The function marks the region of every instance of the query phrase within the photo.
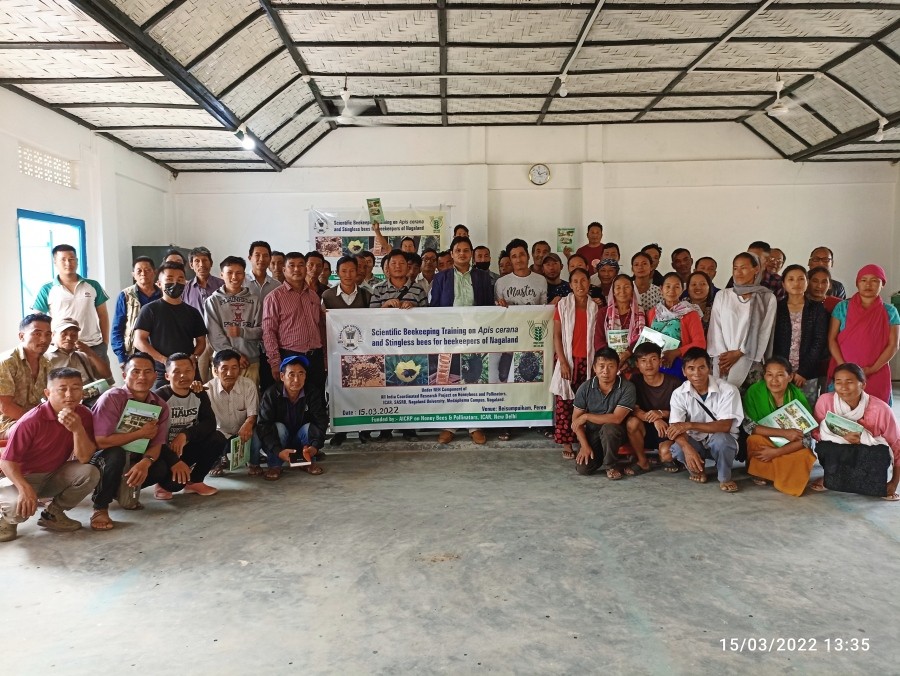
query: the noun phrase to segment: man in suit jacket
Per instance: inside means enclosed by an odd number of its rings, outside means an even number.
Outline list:
[[[490,274],[486,271],[470,267],[474,249],[470,240],[467,236],[455,236],[451,243],[450,250],[453,261],[453,266],[436,274],[432,282],[431,293],[431,307],[440,307],[490,306],[494,305],[493,289]],[[470,436],[475,444],[483,444],[487,440],[481,429],[469,429]],[[455,429],[444,429],[439,436],[439,443],[446,444],[454,439]]]

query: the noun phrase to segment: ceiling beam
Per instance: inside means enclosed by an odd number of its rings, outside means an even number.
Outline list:
[[[142,31],[149,32],[152,28],[186,2],[186,0],[172,0],[149,18],[140,27]]]
[[[453,49],[560,49],[572,47],[572,41],[515,42],[477,41],[458,42],[449,40],[445,45],[440,41],[346,40],[320,40],[298,41],[294,40],[293,45],[303,48],[327,48],[338,47],[361,48],[440,48],[444,46]],[[581,48],[597,48],[643,46],[659,46],[689,44],[714,44],[718,38],[688,38],[653,39],[647,38],[584,41]],[[740,36],[731,38],[730,42],[741,43],[843,43],[858,44],[867,38],[839,36]]]
[[[319,106],[324,116],[329,116],[329,111],[316,82],[310,79],[310,72],[304,60],[301,56],[277,10],[273,6],[271,0],[259,0],[260,4],[295,63],[297,67],[307,84],[316,102]],[[332,129],[337,128],[333,121],[329,121],[329,125]]]
[[[310,101],[301,107],[267,134],[263,140],[266,142],[294,120],[298,116],[314,105],[316,105],[316,101]]]
[[[675,13],[680,12],[711,11],[751,11],[759,4],[752,2],[634,2],[609,0],[606,4],[606,11],[662,11]],[[388,3],[374,5],[370,3],[329,3],[279,2],[277,6],[280,11],[377,12],[400,12],[433,10],[432,6],[422,4]],[[779,7],[788,10],[890,10],[899,8],[897,3],[839,1],[835,2],[800,2],[787,4]],[[524,10],[523,3],[497,2],[486,1],[476,3],[446,2],[446,9],[450,11],[496,10],[519,11]],[[527,11],[556,12],[570,10],[586,10],[591,8],[592,1],[570,2],[527,3]],[[177,5],[185,1],[179,0]]]
[[[5,42],[0,41],[0,50],[27,49],[54,50],[127,50],[131,48],[127,45],[120,42],[110,42],[98,41],[94,42],[78,41],[70,41],[66,42],[58,41],[27,41]]]
[[[177,159],[168,160],[169,163],[173,165],[189,163],[199,163],[203,162],[207,163],[244,164],[258,164],[265,165],[266,163],[260,159],[236,159],[232,158],[222,159],[196,158],[194,159]]]
[[[306,148],[289,161],[288,166],[291,167],[295,164],[297,160],[308,152],[329,134],[334,130],[330,128],[327,129]]]
[[[776,145],[771,140],[748,123],[746,119],[742,121],[743,126],[760,139],[767,145],[773,149],[782,159],[789,159],[787,155]]]
[[[300,75],[296,75],[288,80],[286,83],[279,87],[247,113],[245,117],[248,121],[257,113],[281,94],[298,81],[301,77]]]
[[[234,37],[249,27],[254,22],[263,15],[263,10],[259,7],[213,42],[213,43],[203,50],[185,65],[186,69],[190,70],[214,53]]]
[[[438,16],[439,49],[440,71],[441,75],[446,75],[448,72],[448,28],[446,4],[445,0],[437,0]],[[441,113],[443,127],[448,125],[448,115],[447,96],[448,90],[446,77],[440,79]]]
[[[147,83],[170,82],[168,78],[161,76],[115,76],[113,77],[80,77],[62,78],[58,77],[44,78],[0,78],[0,85],[25,85],[48,84],[103,84],[110,83],[114,84],[129,83]]]
[[[789,159],[796,161],[802,161],[838,148],[843,145],[849,144],[865,138],[877,132],[878,128],[878,121],[872,121],[826,141],[812,146],[803,151],[791,155]],[[900,121],[900,112],[886,117],[888,121],[884,128],[886,130],[897,125]]]
[[[539,125],[542,124],[544,118],[552,103],[553,97],[556,95],[563,83],[563,79],[567,76],[570,67],[574,61],[585,42],[589,33],[591,30],[604,5],[604,0],[596,0],[590,12],[583,23],[578,35],[575,45],[573,46],[564,62],[559,76],[553,82],[544,102],[539,116],[535,124]]]
[[[170,79],[197,102],[229,131],[235,131],[241,123],[240,119],[165,49],[141,30],[130,18],[109,0],[70,0],[71,4],[81,10],[132,48],[137,54]],[[256,144],[254,152],[271,165],[275,170],[281,170],[286,164],[261,142]]]
[[[197,104],[180,104],[158,103],[122,102],[74,102],[72,103],[53,103],[48,105],[52,108],[57,109],[65,108],[74,109],[111,108],[135,108],[158,109],[185,110],[202,110],[201,106]]]
[[[277,58],[281,53],[285,51],[286,47],[281,46],[265,56],[220,91],[218,95],[220,99],[223,99],[270,62]]]
[[[666,85],[663,90],[642,112],[637,115],[633,121],[639,121],[676,87],[685,78],[698,67],[715,51],[727,42],[744,26],[769,7],[776,0],[763,0],[752,9],[744,14],[716,42],[706,49],[683,71]]]

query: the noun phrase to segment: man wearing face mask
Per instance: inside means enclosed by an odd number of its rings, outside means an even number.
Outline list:
[[[165,364],[169,356],[178,352],[188,353],[196,367],[199,356],[205,351],[207,330],[202,316],[197,310],[181,301],[185,286],[184,268],[176,263],[165,263],[158,269],[157,284],[163,291],[162,299],[150,302],[142,308],[135,324],[135,335],[134,342],[136,349],[151,356],[155,360],[156,388],[166,385]]]
[[[500,275],[490,270],[491,260],[491,251],[487,246],[479,245],[473,250],[474,258],[474,267],[481,270],[487,271],[491,277],[492,283],[498,279]]]

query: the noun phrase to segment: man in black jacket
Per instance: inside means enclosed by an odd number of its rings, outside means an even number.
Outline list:
[[[204,496],[214,495],[219,490],[204,483],[204,479],[225,451],[227,442],[223,434],[217,430],[216,418],[206,391],[194,392],[191,386],[194,378],[194,363],[187,353],[176,353],[168,356],[165,375],[168,384],[156,390],[156,394],[168,404],[170,411],[167,446],[191,468],[190,480],[185,485],[168,478],[158,483],[154,493],[157,500],[172,500],[172,494],[182,490]]]
[[[305,397],[305,389],[309,362],[303,354],[285,357],[280,364],[281,383],[277,383],[268,389],[261,398],[256,432],[261,442],[262,450],[266,453],[268,468],[264,476],[265,480],[274,481],[280,478],[284,464],[299,460],[299,456],[311,464],[304,469],[312,475],[322,474],[324,470],[315,462],[324,443],[325,431],[328,425],[328,418],[325,408],[316,397]]]

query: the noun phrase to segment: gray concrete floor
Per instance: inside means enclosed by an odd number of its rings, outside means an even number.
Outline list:
[[[49,534],[28,521],[16,542],[0,544],[3,674],[202,673],[562,673],[694,674],[709,673],[898,673],[897,608],[900,504],[831,492],[794,498],[754,485],[739,471],[740,493],[723,494],[714,480],[703,486],[660,471],[614,483],[602,477],[580,477],[550,444],[532,432],[477,450],[466,440],[441,449],[432,436],[418,445],[391,444],[362,447],[352,440],[326,460],[328,472],[316,478],[296,471],[274,484],[237,475],[210,481],[222,490],[216,497],[180,496],[160,504],[145,490],[143,512],[112,511],[119,527],[108,533]],[[815,652],[723,652],[721,639],[816,638]],[[868,638],[868,652],[835,652],[837,639]],[[90,512],[86,501],[71,514],[86,523]]]

